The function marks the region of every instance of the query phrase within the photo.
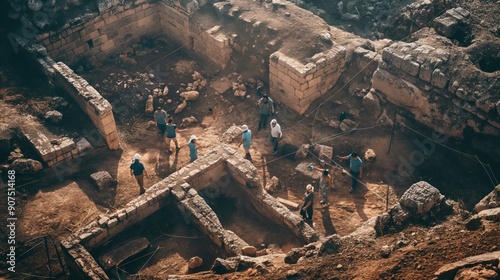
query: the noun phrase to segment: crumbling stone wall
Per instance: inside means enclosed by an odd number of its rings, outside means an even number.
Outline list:
[[[93,87],[89,85],[87,81],[73,72],[67,65],[61,62],[59,62],[53,65],[54,73],[54,80],[56,81],[56,85],[62,88],[74,99],[84,112],[86,112],[89,117],[104,138],[109,148],[113,150],[119,148],[119,141],[117,129],[114,118],[111,104],[98,93]]]
[[[90,14],[72,20],[68,23],[60,31],[52,31],[35,36],[38,42],[47,48],[49,56],[59,61],[63,61],[69,64],[75,63],[80,59],[85,58],[93,65],[97,65],[101,63],[112,54],[117,53],[137,42],[145,35],[151,36],[159,34],[159,10],[155,4],[151,5],[148,3],[139,4],[146,1],[137,1],[121,5],[113,5],[102,11],[98,14]]]
[[[272,54],[269,60],[269,78],[270,90],[275,98],[297,113],[302,115],[307,110],[312,102],[333,87],[342,73],[346,60],[346,49],[341,46],[335,46],[330,50],[314,55],[311,62],[304,64],[291,57],[289,57],[278,51]]]
[[[175,2],[166,0],[158,4],[160,12],[159,15],[161,29],[161,33],[188,49],[192,49],[195,53],[219,67],[220,69],[224,69],[232,54],[231,42],[227,35],[219,31],[222,27],[218,25],[209,28],[203,27],[189,15],[202,6],[202,3],[185,7],[174,3]]]
[[[117,129],[114,118],[111,105],[106,99],[101,96],[99,92],[89,85],[87,81],[75,73],[72,69],[62,62],[57,63],[47,55],[47,50],[42,46],[38,44],[31,45],[28,41],[18,37],[16,42],[20,48],[22,55],[33,61],[35,67],[45,74],[54,86],[64,89],[76,102],[80,107],[89,117],[103,137],[110,150],[119,149],[119,141]],[[49,150],[48,156],[53,155]],[[58,162],[57,157],[61,155],[56,155],[56,162]],[[52,160],[50,158],[47,164]]]
[[[470,127],[477,133],[494,136],[500,135],[500,111],[496,109],[495,104],[500,104],[499,96],[496,91],[500,86],[492,77],[499,77],[498,73],[486,73],[476,68],[469,62],[463,63],[463,53],[423,44],[418,42],[411,43],[397,42],[384,49],[382,53],[382,60],[372,79],[372,86],[383,93],[391,103],[409,110],[417,120],[442,133],[449,136],[462,137],[466,127]]]

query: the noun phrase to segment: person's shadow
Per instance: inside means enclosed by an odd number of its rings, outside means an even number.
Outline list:
[[[178,152],[180,151],[176,150],[174,153],[170,153],[163,149],[159,149],[159,150],[155,165],[155,171],[158,177],[164,178],[168,176],[177,170],[178,158]],[[171,159],[172,155],[174,157],[172,162],[171,164]]]
[[[332,220],[330,214],[329,208],[328,207],[326,208],[322,208],[321,210],[322,216],[322,220],[325,231],[325,236],[336,234],[337,232],[332,222]]]
[[[366,183],[360,180],[355,190],[351,195],[357,212],[359,216],[363,222],[368,220],[367,216],[364,212],[364,208],[366,200],[366,195],[368,191],[369,191],[365,185]]]

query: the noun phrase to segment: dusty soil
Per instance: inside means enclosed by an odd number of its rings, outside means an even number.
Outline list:
[[[234,70],[217,73],[211,70],[210,66],[194,59],[189,53],[173,52],[176,47],[161,41],[151,41],[132,47],[126,57],[137,61],[119,59],[111,60],[98,70],[82,65],[74,67],[113,103],[123,151],[115,152],[99,149],[76,167],[77,171],[59,180],[45,173],[38,178],[31,178],[17,189],[19,197],[20,253],[25,253],[33,244],[26,241],[46,233],[61,240],[99,214],[122,207],[139,193],[136,183],[130,176],[129,167],[133,154],[140,153],[150,175],[145,178],[145,185],[150,186],[190,162],[186,145],[191,133],[199,137],[198,147],[200,155],[220,142],[219,137],[232,125],[248,124],[255,135],[252,156],[261,175],[279,177],[281,184],[275,195],[301,203],[305,184],[316,182],[293,171],[298,162],[290,159],[285,152],[276,156],[272,156],[268,130],[257,132],[258,113],[255,104],[259,97],[254,90],[249,90],[250,97],[242,99],[235,97],[229,92],[219,95],[210,87],[203,89],[199,99],[190,103],[184,111],[173,117],[178,125],[184,117],[195,116],[199,122],[194,126],[185,128],[178,137],[181,150],[173,155],[167,154],[164,142],[154,129],[148,129],[147,124],[153,117],[143,113],[146,93],[164,82],[169,87],[172,104],[162,107],[170,111],[180,100],[175,93],[183,83],[188,83],[193,70],[199,71],[211,83],[229,74]],[[385,173],[399,169],[399,159],[408,157],[411,152],[418,149],[415,140],[422,140],[421,136],[397,126],[391,153],[387,154],[391,134],[390,127],[373,126],[375,122],[358,110],[359,116],[352,114],[353,110],[361,107],[361,99],[350,95],[348,91],[335,88],[325,96],[336,93],[336,97],[323,105],[321,109],[305,117],[297,116],[280,105],[275,116],[283,128],[284,137],[282,141],[296,147],[304,143],[320,143],[333,146],[335,155],[346,155],[354,150],[362,153],[368,148],[374,149],[378,156],[376,161],[365,165],[364,184],[352,195],[348,193],[350,179],[342,174],[339,168],[347,168],[346,163],[335,163],[334,174],[335,189],[330,191],[331,205],[327,212],[316,203],[313,225],[316,230],[324,234],[347,235],[368,219],[385,211],[387,196],[391,206],[413,182],[425,180],[437,187],[445,196],[463,201],[468,210],[493,188],[481,166],[443,147],[439,147],[403,181],[389,187],[385,183]],[[284,267],[258,279],[284,279],[292,268],[297,272],[295,279],[428,279],[441,265],[468,256],[495,250],[500,243],[499,224],[492,224],[474,234],[465,230],[459,219],[452,219],[441,224],[413,225],[400,233],[379,238],[373,243],[355,243],[342,249],[342,254],[307,261],[297,265]],[[0,75],[2,122],[40,122],[41,115],[49,108],[50,98],[60,94],[38,79],[32,79],[26,84],[28,69],[19,72],[9,51],[3,51],[2,56],[2,71]],[[162,276],[171,273],[185,273],[185,261],[195,255],[203,256],[208,262],[220,253],[206,238],[192,240],[165,235],[200,237],[196,229],[173,220],[172,227],[138,227],[137,231],[125,234],[126,239],[135,235],[147,236],[154,247],[174,248],[160,251],[143,271],[148,275]],[[89,181],[89,174],[100,170],[107,170],[120,182],[116,188],[107,192],[99,192]],[[348,112],[363,130],[341,135],[339,130],[328,126],[329,121],[338,119],[341,112]],[[43,257],[36,257],[33,265],[22,268],[23,272],[40,275],[48,275]],[[381,258],[377,251],[384,245],[392,245],[401,239],[408,240],[408,245],[396,249],[388,259]],[[138,87],[123,88],[123,80],[150,73],[156,75],[149,85],[144,81],[134,82]],[[401,113],[400,120],[429,136],[431,131],[412,122],[409,117]],[[465,152],[474,152],[462,143],[449,139],[446,144]],[[73,133],[79,134],[82,128],[75,128],[71,121],[61,127]],[[222,218],[229,220],[228,227],[242,225],[232,221],[241,218],[237,215]],[[250,275],[243,273],[224,276],[227,279],[241,279]],[[195,277],[199,279],[218,277],[205,273]],[[283,243],[276,246],[283,251],[289,250],[289,246]],[[75,107],[75,120],[79,120],[82,112]],[[312,108],[319,106],[324,99],[313,103]],[[91,125],[84,117],[82,126]],[[62,133],[60,128],[52,128],[55,133]],[[243,73],[245,79],[251,78],[251,74]],[[231,145],[242,153],[234,141]],[[5,243],[1,242],[1,251],[5,251]],[[484,161],[497,167],[490,159]],[[140,264],[130,270],[140,270]],[[40,247],[33,252],[44,252]],[[6,193],[1,192],[3,201]],[[3,227],[0,233],[5,236]]]

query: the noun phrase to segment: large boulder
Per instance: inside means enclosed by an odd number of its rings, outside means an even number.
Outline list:
[[[196,256],[189,259],[188,264],[188,268],[192,270],[193,269],[195,269],[199,267],[203,264],[203,259],[197,256]]]
[[[222,143],[231,143],[237,138],[241,139],[243,130],[238,126],[233,125],[224,133],[223,134],[220,139]]]
[[[242,249],[242,254],[248,256],[255,257],[257,252],[257,249],[253,246],[251,246],[247,245],[249,246],[244,246]]]
[[[222,274],[227,273],[234,272],[237,270],[238,266],[238,260],[234,259],[227,259],[217,258],[214,262],[213,266],[212,266],[211,270],[218,274]]]
[[[198,99],[200,94],[199,93],[198,91],[187,91],[180,94],[180,96],[186,100],[189,101]]]
[[[439,190],[423,180],[412,185],[401,197],[399,201],[402,207],[408,211],[413,214],[424,214],[430,211],[433,207],[441,202],[445,198],[439,191]]]
[[[106,171],[101,171],[91,174],[91,178],[92,180],[97,186],[100,190],[105,190],[116,186],[116,180],[112,178],[112,176]]]
[[[500,207],[500,185],[497,185],[492,191],[479,202],[475,205],[474,210],[474,211],[478,213],[482,211],[483,210],[493,208]]]
[[[325,162],[329,163],[333,157],[333,148],[329,146],[319,144],[314,146],[314,152],[320,159],[325,161]]]
[[[340,249],[341,245],[341,241],[340,237],[336,234],[329,236],[326,241],[323,242],[320,247],[318,253],[319,256],[326,255],[330,255],[335,253]]]
[[[44,116],[44,117],[46,120],[51,122],[55,124],[59,124],[62,121],[63,115],[61,112],[54,110],[50,111],[48,111]]]
[[[17,159],[10,165],[10,169],[14,170],[17,173],[23,175],[35,174],[43,168],[42,164],[39,161],[31,159],[27,159],[21,158],[22,159]]]
[[[379,117],[382,112],[379,99],[374,93],[375,90],[368,92],[363,98],[362,102],[365,109],[363,112],[375,120]]]
[[[182,121],[181,125],[179,126],[183,127],[187,127],[197,123],[198,121],[194,116],[190,116],[190,117],[183,118]]]
[[[295,155],[295,158],[298,159],[303,159],[307,157],[308,155],[309,150],[310,146],[309,144],[303,144],[297,151]]]

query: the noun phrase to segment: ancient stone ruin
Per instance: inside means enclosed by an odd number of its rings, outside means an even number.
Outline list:
[[[7,66],[0,68],[0,120],[0,173],[6,181],[13,170],[18,177],[19,231],[21,257],[33,250],[34,255],[20,260],[34,265],[22,273],[54,278],[52,264],[57,255],[60,276],[84,279],[115,279],[145,277],[180,279],[190,273],[227,274],[230,280],[258,276],[268,279],[362,278],[367,275],[380,278],[474,279],[474,275],[489,275],[491,280],[500,275],[498,245],[499,200],[500,74],[500,34],[498,1],[391,0],[387,1],[216,0],[8,0],[0,5],[6,24],[0,31],[7,36],[0,53]],[[161,125],[153,114],[164,110],[177,126],[176,142],[167,147],[168,136],[161,134]],[[298,213],[304,206],[304,187],[309,184],[315,187],[314,220],[306,222]],[[140,193],[130,163],[136,153],[145,167],[145,193]],[[251,129],[253,143],[245,159],[240,144],[245,123]],[[356,180],[348,158],[356,151],[363,162],[362,177]],[[283,137],[269,137],[272,118],[281,125]],[[333,181],[324,192],[318,191],[326,168]],[[31,242],[44,237],[47,262]],[[273,100],[268,110],[259,109],[266,93]],[[325,207],[318,205],[324,194],[331,202]],[[47,243],[47,237],[55,238],[53,251]],[[364,261],[378,261],[372,270]],[[138,267],[137,258],[148,260]],[[270,142],[279,143],[277,152]],[[193,156],[195,142],[197,158]]]

